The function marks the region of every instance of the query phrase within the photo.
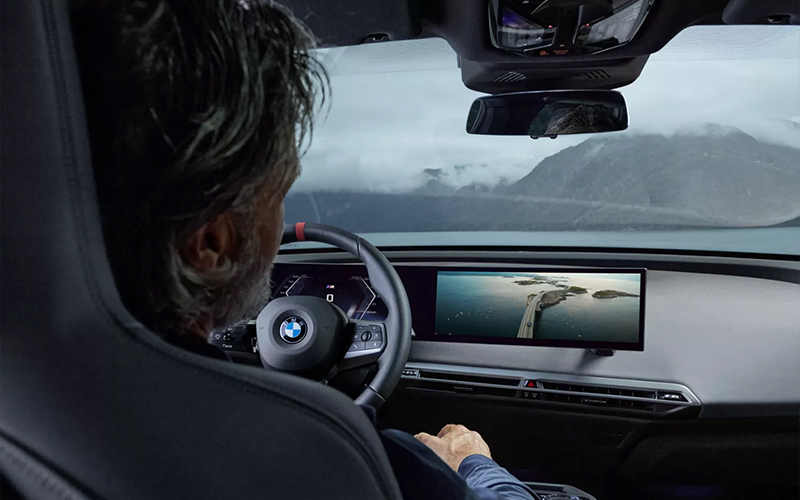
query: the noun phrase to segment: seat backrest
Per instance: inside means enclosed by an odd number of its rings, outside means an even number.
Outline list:
[[[354,403],[336,391],[296,377],[202,358],[166,344],[130,317],[120,303],[105,256],[98,217],[78,79],[70,37],[66,0],[2,1],[0,164],[2,243],[0,310],[0,471],[23,496],[78,498],[52,486],[60,481],[84,498],[237,498],[365,499],[400,498],[399,490],[373,425]],[[40,489],[30,490],[32,480]]]

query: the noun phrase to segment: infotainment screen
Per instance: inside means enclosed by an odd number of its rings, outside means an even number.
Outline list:
[[[458,342],[609,349],[642,351],[644,347],[644,315],[645,271],[640,269],[558,269],[550,268],[466,267],[408,264],[397,264],[395,268],[404,284],[410,302],[415,340],[443,342]],[[335,304],[354,320],[384,321],[389,313],[378,292],[373,289],[363,265],[335,264],[285,264],[275,264],[273,275],[273,296],[314,295]]]
[[[637,350],[642,348],[643,290],[643,272],[529,272],[498,270],[488,271],[457,270],[437,270],[437,277],[434,333],[436,337],[485,342],[493,342],[576,347],[611,347],[619,349]]]

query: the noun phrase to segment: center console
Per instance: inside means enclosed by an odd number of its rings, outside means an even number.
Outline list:
[[[541,500],[595,500],[595,497],[573,486],[547,483],[539,483],[525,482],[526,485],[534,491]]]

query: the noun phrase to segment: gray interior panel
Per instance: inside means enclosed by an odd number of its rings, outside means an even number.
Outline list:
[[[644,353],[617,351],[613,357],[598,357],[586,350],[536,347],[445,343],[441,342],[413,342],[409,361],[442,363],[681,383],[690,387],[703,403],[702,417],[800,415],[800,285],[756,278],[659,271],[652,271],[648,273]]]

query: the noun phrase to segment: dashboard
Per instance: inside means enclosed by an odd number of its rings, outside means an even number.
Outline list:
[[[435,432],[447,423],[458,422],[481,433],[502,465],[522,480],[570,484],[603,498],[652,498],[650,485],[664,480],[753,493],[746,486],[768,484],[796,493],[798,467],[800,390],[800,258],[767,256],[682,254],[678,252],[520,249],[388,249],[382,250],[404,283],[411,309],[414,337],[401,379],[378,415],[378,426],[410,432]],[[348,253],[332,249],[291,250],[279,254],[273,273],[273,296],[312,295],[332,302],[353,319],[381,323],[390,312],[371,285],[365,267]],[[241,362],[259,364],[247,325],[220,332],[215,343]],[[352,397],[369,376],[370,366],[341,371],[329,384]],[[639,494],[619,495],[608,482],[609,477],[626,477]],[[536,484],[535,491],[555,486]]]
[[[774,416],[798,416],[800,412],[800,287],[795,262],[761,262],[736,260],[735,274],[722,266],[724,259],[682,258],[683,263],[671,263],[669,257],[656,261],[605,255],[615,261],[606,264],[594,254],[581,265],[580,258],[566,261],[562,252],[559,260],[539,259],[532,253],[529,265],[515,255],[507,261],[486,262],[485,252],[482,262],[472,262],[451,252],[431,253],[424,262],[403,260],[412,252],[386,252],[405,284],[411,306],[415,333],[404,384],[423,383],[425,377],[453,381],[454,374],[480,381],[472,387],[473,395],[481,385],[511,379],[515,388],[535,380],[532,391],[547,395],[547,383],[610,392],[644,389],[657,396],[659,390],[679,393],[694,407],[699,418]],[[487,329],[480,335],[452,335],[437,330],[437,294],[440,272],[529,273],[616,273],[641,276],[639,293],[627,292],[640,297],[637,342],[614,348],[613,356],[599,356],[591,343],[566,345],[546,339],[519,339],[518,327],[501,335]],[[369,285],[365,269],[346,254],[323,253],[282,255],[274,269],[275,294],[307,293],[328,298],[352,317],[378,321],[387,314],[385,306]],[[572,297],[543,311],[554,313],[576,298]],[[633,299],[616,296],[611,302]],[[513,283],[526,278],[506,278]],[[515,284],[520,288],[536,285]]]

